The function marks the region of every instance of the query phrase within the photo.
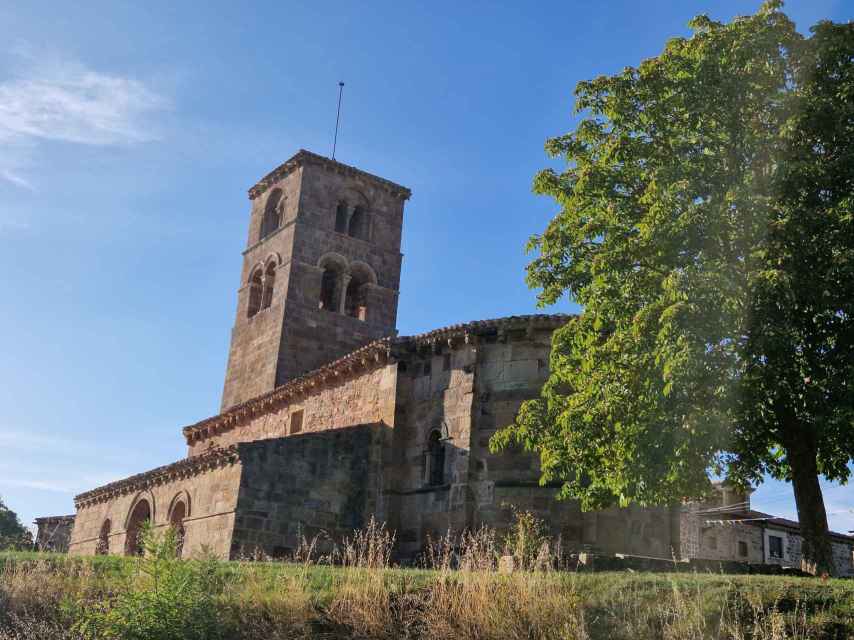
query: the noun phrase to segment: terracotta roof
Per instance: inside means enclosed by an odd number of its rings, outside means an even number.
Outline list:
[[[237,426],[241,421],[266,412],[274,406],[282,405],[295,396],[309,392],[327,380],[359,368],[367,368],[411,349],[457,338],[494,333],[509,330],[545,328],[554,330],[574,316],[563,314],[546,315],[545,314],[513,316],[456,324],[413,336],[378,339],[341,358],[292,380],[266,393],[234,406],[219,414],[183,428],[183,433],[188,443],[195,437],[202,437]]]
[[[116,496],[138,491],[145,488],[171,481],[175,479],[197,475],[211,469],[229,465],[239,460],[237,445],[212,449],[190,458],[186,458],[171,464],[159,467],[94,489],[75,496],[74,500],[76,509],[104,501]]]
[[[305,150],[301,148],[296,154],[268,174],[248,190],[249,199],[253,200],[263,194],[271,185],[285,177],[298,167],[309,163],[322,166],[330,171],[369,179],[394,195],[405,200],[411,196],[411,191],[407,188],[388,180],[334,160]]]

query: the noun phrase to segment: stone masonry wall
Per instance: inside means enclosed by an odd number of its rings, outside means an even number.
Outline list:
[[[327,432],[310,433],[240,445],[240,454],[243,465],[231,553],[234,559],[260,552],[275,557],[288,555],[299,546],[301,538],[311,539],[322,532],[324,536],[321,545],[328,539],[338,541],[366,525],[373,514],[380,523],[387,519],[382,494],[382,461],[383,441],[389,428],[378,425],[360,425]]]
[[[232,332],[222,402],[222,410],[274,388],[276,379],[277,357],[280,347],[284,308],[290,277],[295,227],[298,212],[302,170],[298,169],[281,180],[263,196],[252,201],[249,224],[249,235],[243,257],[235,320]],[[252,317],[248,316],[250,277],[256,268],[264,268],[271,260],[277,264],[272,304]],[[281,189],[282,225],[264,239],[259,238],[267,200],[275,189]]]
[[[799,532],[769,524],[763,531],[766,542],[765,553],[765,563],[770,564],[775,564],[785,567],[791,567],[800,568],[802,559],[802,538]],[[838,538],[831,542],[833,559],[837,574],[841,576],[854,576],[854,542],[840,542]],[[769,535],[775,535],[783,538],[783,550],[784,554],[782,558],[772,558],[767,550],[767,539]]]
[[[292,403],[278,408],[206,440],[195,442],[189,449],[189,456],[198,455],[212,446],[226,446],[236,443],[284,437],[290,435],[293,429],[292,419],[295,413],[302,411],[301,433],[338,429],[361,424],[382,423],[390,426],[394,424],[395,392],[397,377],[397,366],[392,363],[343,377]]]
[[[37,526],[37,533],[35,542],[37,550],[63,553],[67,552],[74,524],[74,516],[54,516],[52,517],[37,518],[35,522]]]
[[[556,499],[557,488],[539,486],[539,464],[536,455],[513,449],[494,454],[489,451],[489,438],[500,428],[512,424],[522,402],[537,396],[548,375],[551,331],[539,330],[532,333],[520,331],[481,340],[478,346],[474,431],[472,435],[471,484],[475,524],[483,523],[505,532],[513,522],[514,510],[529,511],[549,525],[551,536],[560,537],[566,551],[589,549],[610,553],[624,553],[668,558],[672,557],[674,545],[678,546],[678,517],[666,508],[613,508],[584,514],[576,501]]]
[[[148,500],[152,510],[152,521],[156,527],[168,526],[170,507],[177,496],[185,496],[188,501],[189,512],[184,522],[186,534],[183,555],[189,556],[200,550],[203,545],[209,548],[221,558],[227,558],[231,547],[231,539],[241,471],[239,463],[209,470],[202,473],[155,486],[143,491],[124,494],[108,500],[78,509],[69,550],[70,555],[95,555],[102,526],[106,519],[110,519],[109,554],[124,555],[128,520],[132,509],[140,499]]]
[[[400,245],[403,220],[403,200],[384,189],[381,183],[367,176],[329,171],[325,166],[307,164],[302,171],[302,189],[293,252],[293,263],[277,368],[277,385],[338,358],[375,339],[395,334],[401,263]],[[376,277],[377,283],[367,287],[367,316],[362,320],[331,310],[319,308],[323,260],[333,255],[337,264],[346,265],[347,277],[355,277],[364,264]],[[337,206],[343,202],[349,207],[360,207],[368,218],[368,237],[363,239],[335,230]]]
[[[694,515],[691,511],[694,505],[683,508],[682,520],[683,540],[681,555],[682,559],[696,558],[700,559],[754,563],[763,563],[764,547],[762,528],[749,524],[703,525],[704,518]]]
[[[398,411],[395,421],[393,462],[387,468],[389,477],[394,479],[392,500],[396,506],[395,517],[389,524],[398,531],[399,550],[403,556],[412,556],[421,551],[429,535],[434,541],[451,529],[458,531],[470,525],[469,496],[469,458],[476,352],[472,346],[462,345],[455,349],[445,348],[440,351],[429,350],[413,354],[400,369],[397,399]],[[432,485],[430,481],[428,443],[433,432],[439,433],[445,451],[441,485]]]

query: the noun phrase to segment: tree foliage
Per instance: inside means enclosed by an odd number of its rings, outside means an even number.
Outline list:
[[[31,535],[28,529],[24,527],[16,513],[6,506],[1,497],[0,500],[0,549],[16,549],[32,545]]]
[[[563,496],[579,499],[585,509],[632,502],[647,505],[669,503],[708,492],[712,470],[739,484],[760,483],[764,474],[793,481],[802,527],[809,515],[801,512],[818,488],[817,476],[847,481],[854,445],[854,25],[819,22],[807,38],[799,34],[777,2],[767,2],[757,14],[722,24],[702,15],[691,21],[692,37],[670,39],[661,54],[617,74],[579,83],[575,92],[580,119],[574,131],[547,141],[547,152],[567,163],[563,171],[544,170],[535,178],[534,192],[554,197],[561,210],[528,247],[537,253],[528,268],[528,285],[540,289],[539,302],[545,306],[570,293],[584,312],[554,334],[550,376],[539,398],[525,403],[515,423],[493,437],[495,449],[517,442],[540,454],[543,481],[561,481]]]

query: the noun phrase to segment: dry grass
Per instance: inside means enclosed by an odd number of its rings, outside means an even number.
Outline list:
[[[373,523],[324,555],[317,553],[317,541],[305,541],[291,562],[217,563],[215,586],[219,622],[227,637],[263,640],[283,638],[365,638],[579,640],[709,639],[752,640],[854,639],[854,582],[760,576],[607,573],[579,574],[552,570],[561,563],[551,551],[555,546],[533,538],[516,547],[487,529],[442,538],[429,546],[422,569],[399,569],[389,564],[395,538],[382,525]],[[75,611],[68,603],[84,603],[90,607],[109,607],[115,595],[141,588],[132,561],[113,558],[82,561],[52,557],[6,556],[0,576],[0,640],[77,639],[69,632]],[[528,570],[499,574],[496,559],[510,548],[526,555],[518,565]]]

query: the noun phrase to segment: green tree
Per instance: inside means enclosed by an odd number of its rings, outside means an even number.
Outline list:
[[[1,497],[0,500],[0,549],[17,548],[31,545],[31,534],[21,523],[16,513],[6,506]]]
[[[524,404],[514,424],[492,438],[495,450],[516,443],[540,454],[543,481],[561,481],[563,496],[576,498],[588,509],[616,503],[665,504],[709,493],[711,473],[724,473],[736,484],[761,483],[764,474],[792,481],[808,569],[832,572],[828,526],[818,477],[846,482],[854,446],[854,24],[817,23],[808,38],[798,34],[778,2],[766,2],[756,14],[723,24],[700,15],[691,22],[692,37],[670,39],[660,55],[614,75],[579,83],[575,93],[580,117],[575,131],[547,141],[546,151],[567,161],[563,171],[544,170],[535,177],[534,192],[552,196],[561,208],[544,232],[528,242],[535,255],[528,268],[528,285],[540,289],[539,304],[548,305],[569,293],[584,311],[553,335],[550,376],[539,398]]]

